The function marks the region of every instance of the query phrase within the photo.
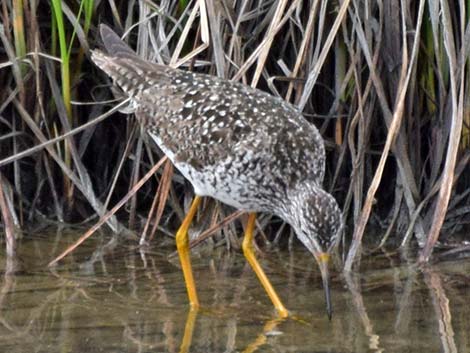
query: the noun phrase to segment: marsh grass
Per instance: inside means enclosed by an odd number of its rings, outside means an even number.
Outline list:
[[[78,133],[74,130],[101,116],[117,104],[111,92],[109,80],[91,64],[88,58],[89,49],[100,46],[97,27],[101,21],[116,29],[143,58],[177,67],[207,73],[243,82],[285,99],[300,109],[307,119],[319,127],[326,141],[328,159],[325,186],[340,201],[348,227],[344,243],[345,267],[350,269],[360,250],[367,227],[373,227],[375,236],[366,240],[381,246],[390,242],[403,249],[414,239],[422,249],[419,261],[427,262],[440,234],[443,241],[466,227],[470,219],[470,125],[468,75],[469,32],[468,2],[421,1],[409,3],[394,0],[365,3],[351,0],[342,2],[286,0],[194,1],[129,2],[125,1],[96,2],[88,0],[78,2],[7,0],[2,3],[0,94],[0,171],[3,223],[6,228],[26,226],[43,222],[84,222],[105,215],[163,155],[145,138],[135,120],[117,112],[102,122],[89,125]],[[156,231],[171,235],[183,216],[192,192],[190,185],[165,162],[162,168],[113,215],[106,221],[113,231],[133,230],[141,234],[141,244],[151,240]],[[238,246],[238,230],[228,221],[240,217],[233,210],[207,200],[193,237],[202,232],[205,238],[223,229],[222,236],[212,240],[214,245]],[[260,219],[259,227],[266,230],[263,240],[270,241],[280,223],[266,215]]]

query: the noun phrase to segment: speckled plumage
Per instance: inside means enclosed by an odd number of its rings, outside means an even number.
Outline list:
[[[131,99],[131,106],[141,124],[176,167],[192,184],[197,195],[212,197],[239,209],[276,214],[293,226],[299,238],[313,254],[328,251],[334,244],[341,227],[340,211],[334,198],[321,188],[325,167],[324,143],[317,129],[305,120],[299,111],[289,104],[280,99],[242,84],[207,75],[188,72],[142,60],[111,31],[104,29],[102,35],[108,54],[96,50],[92,52],[92,59]]]

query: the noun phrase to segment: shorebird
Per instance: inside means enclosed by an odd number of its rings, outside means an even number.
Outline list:
[[[325,169],[325,156],[324,141],[315,126],[308,122],[296,108],[281,99],[240,83],[208,75],[189,72],[150,62],[142,59],[107,26],[101,25],[100,30],[106,51],[92,50],[91,58],[131,100],[131,109],[144,129],[194,188],[195,198],[176,235],[176,243],[191,307],[198,308],[199,303],[190,260],[188,230],[202,198],[206,195],[238,209],[249,211],[243,243],[243,252],[281,317],[288,317],[288,312],[258,262],[253,249],[253,233],[257,212],[273,213],[292,226],[298,238],[313,255],[319,265],[325,292],[327,313],[330,318],[332,312],[328,266],[331,252],[338,240],[342,225],[341,211],[334,197],[322,188]]]

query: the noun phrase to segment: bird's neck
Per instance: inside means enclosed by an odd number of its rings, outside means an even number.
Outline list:
[[[324,197],[326,193],[321,186],[313,182],[307,181],[297,185],[288,191],[285,202],[279,203],[276,207],[278,208],[276,214],[282,214],[283,220],[295,227],[299,218],[307,206],[306,204],[307,200],[316,200],[320,203]]]

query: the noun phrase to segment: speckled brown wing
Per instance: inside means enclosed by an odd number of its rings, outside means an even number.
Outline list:
[[[137,116],[160,146],[167,149],[167,153],[175,163],[186,163],[200,172],[206,167],[210,168],[229,159],[249,169],[250,165],[257,165],[261,168],[277,169],[285,175],[292,175],[292,184],[303,178],[315,178],[320,184],[323,178],[324,162],[323,141],[315,128],[304,119],[294,108],[283,101],[258,90],[236,83],[210,76],[174,70],[168,85],[146,89],[135,98],[138,103]]]
[[[123,57],[114,57],[98,51],[93,51],[92,57],[96,64],[108,74],[119,87],[131,97],[137,118],[145,129],[176,165],[184,162],[199,171],[225,161],[230,157],[233,161],[247,168],[256,163],[262,168],[278,171],[284,175],[291,175],[290,185],[303,179],[313,178],[320,184],[323,178],[324,162],[323,142],[315,127],[310,124],[291,106],[280,99],[241,84],[220,79],[216,77],[173,69],[166,66],[150,63],[128,53]]]
[[[202,173],[218,169],[218,173],[239,173],[229,176],[233,179],[245,174],[251,180],[268,185],[274,183],[284,190],[304,180],[309,180],[321,184],[324,172],[324,152],[323,141],[315,127],[307,122],[295,108],[280,99],[248,86],[207,75],[188,72],[149,62],[141,59],[106,26],[100,30],[109,54],[98,51],[92,51],[92,58],[99,67],[104,70],[123,91],[131,97],[131,106],[143,127],[178,168],[191,180],[191,172]]]

